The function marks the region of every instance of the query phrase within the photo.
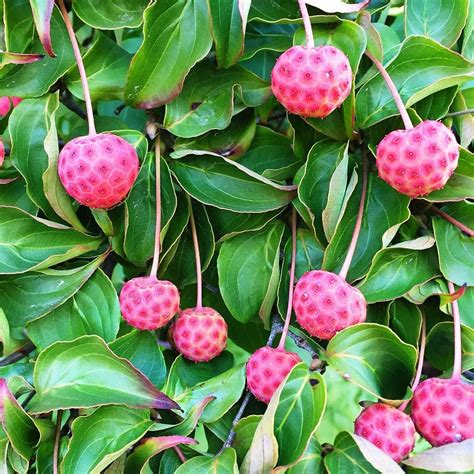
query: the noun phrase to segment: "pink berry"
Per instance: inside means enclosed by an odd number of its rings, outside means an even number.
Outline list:
[[[206,362],[216,357],[225,349],[227,341],[227,325],[223,317],[214,309],[207,307],[196,308],[185,309],[181,311],[173,326],[172,334],[176,348],[185,358],[197,362]]]
[[[106,133],[97,135],[75,138],[65,145],[59,156],[58,170],[61,181],[68,193],[81,204],[94,208],[108,209],[120,203],[127,195],[135,181],[138,173],[139,163],[135,150],[127,141],[115,135]]]
[[[272,348],[265,345],[252,354],[247,363],[246,369],[247,385],[249,389],[256,398],[268,404],[274,393],[294,366],[301,361],[300,357],[294,352],[288,352],[282,349]]]
[[[7,115],[10,111],[10,109],[16,107],[22,100],[21,98],[17,97],[7,97],[3,96],[5,97],[0,97],[0,118],[1,118]]]
[[[468,439],[474,438],[474,385],[466,383],[460,380],[431,378],[421,383],[414,393],[411,414],[417,430],[431,445],[436,447],[451,443],[458,442]]]
[[[345,328],[366,321],[366,300],[360,291],[346,282],[343,278],[331,272],[320,270],[314,270],[304,274],[295,286],[293,302],[293,306],[298,323],[311,335],[323,339],[329,340],[338,332]]]
[[[458,165],[459,146],[452,131],[440,122],[428,120],[421,123],[411,130],[397,130],[386,135],[377,147],[376,163],[380,177],[396,190],[413,198],[425,195],[435,190],[442,189]]]
[[[306,117],[325,117],[341,105],[350,93],[352,82],[352,72],[348,58],[343,52],[332,46],[321,46],[309,49],[302,46],[294,46],[283,53],[278,59],[272,71],[271,77],[272,89],[274,94],[278,100],[289,112]]]
[[[1,168],[4,162],[5,154],[5,150],[4,146],[3,141],[4,140],[0,139],[0,168]]]
[[[168,281],[157,280],[155,277],[137,277],[126,282],[121,291],[120,296],[120,306],[123,317],[128,324],[141,330],[155,330],[166,325],[179,310],[180,299],[179,292],[175,285]]]
[[[380,403],[376,403],[364,409],[355,421],[355,433],[360,436],[366,439],[376,446],[397,462],[403,460],[413,449],[415,442],[415,427],[410,417],[402,411],[388,405]]]

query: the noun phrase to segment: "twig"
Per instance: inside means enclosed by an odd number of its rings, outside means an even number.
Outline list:
[[[62,411],[59,410],[57,413],[57,417],[56,428],[54,445],[53,454],[53,474],[58,474],[58,466],[59,446],[61,429]]]
[[[474,114],[474,108],[469,108],[471,109],[467,109],[459,111],[449,113],[444,117],[454,117],[463,115]]]
[[[25,345],[13,353],[3,358],[0,362],[0,367],[4,367],[8,365],[12,364],[20,360],[30,354],[35,348],[34,344],[31,342],[27,342]]]
[[[474,230],[473,230],[448,214],[434,206],[430,208],[437,214],[441,217],[455,226],[470,237],[474,237]]]
[[[76,114],[81,118],[85,120],[87,119],[87,115],[79,105],[73,100],[71,95],[66,91],[64,91],[61,97],[61,103],[70,110]]]

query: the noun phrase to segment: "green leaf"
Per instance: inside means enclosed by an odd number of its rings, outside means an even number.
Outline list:
[[[255,136],[249,149],[238,161],[242,165],[263,176],[270,179],[281,180],[291,179],[303,163],[295,157],[291,147],[291,142],[289,138],[281,134],[275,132],[269,128],[261,126],[257,126]]]
[[[239,66],[234,66],[224,70],[218,70],[209,61],[204,61],[193,68],[185,82],[182,90],[178,97],[167,105],[164,121],[164,125],[170,132],[179,137],[188,138],[197,136],[214,129],[223,130],[230,124],[232,117],[240,108],[235,112],[234,107],[234,97],[240,99],[246,106],[255,107],[264,103],[270,93],[269,84],[247,70]]]
[[[298,188],[298,195],[303,204],[311,211],[313,222],[319,238],[323,240],[326,238],[323,227],[323,219],[322,215],[331,200],[331,215],[339,218],[347,182],[348,162],[347,143],[339,143],[327,139],[317,142],[309,151],[308,156]]]
[[[204,204],[236,212],[266,212],[283,207],[291,201],[292,195],[287,189],[276,185],[270,181],[231,161],[224,158],[211,155],[188,157],[170,163],[171,169],[181,186],[193,197]]]
[[[403,400],[414,373],[417,354],[416,348],[403,342],[396,334],[387,327],[371,323],[363,323],[345,329],[332,338],[328,345],[326,354],[328,363],[348,380],[381,399],[389,401],[396,401]]]
[[[125,228],[124,247],[125,254],[128,260],[137,266],[144,267],[149,259],[153,256],[155,240],[156,208],[156,175],[155,156],[150,152],[146,157],[135,183],[125,203],[125,216],[126,224]],[[162,158],[160,162],[160,180],[162,205],[161,210],[161,241],[162,243],[168,227],[177,207],[177,200],[167,162]]]
[[[31,214],[36,215],[38,211],[37,207],[29,197],[26,191],[26,183],[22,177],[19,177],[10,182],[0,185],[0,204],[3,206],[9,206],[19,208]]]
[[[224,301],[234,318],[241,322],[246,323],[253,319],[258,315],[267,326],[271,311],[276,295],[279,276],[279,258],[281,241],[283,234],[284,226],[281,222],[275,221],[259,231],[239,235],[227,240],[222,244],[219,254],[217,264],[219,275],[219,287]]]
[[[435,93],[416,103],[414,107],[418,115],[423,119],[438,120],[444,118],[450,109],[451,106],[458,90],[458,86],[454,86]]]
[[[469,0],[459,0],[455,3],[449,0],[437,0],[435,7],[432,0],[407,0],[405,8],[405,29],[407,35],[423,35],[431,38],[448,47],[452,47],[456,42],[465,26],[468,15],[468,10]]]
[[[114,340],[118,332],[121,316],[117,295],[111,281],[99,268],[75,294],[60,306],[54,309],[44,316],[28,323],[27,328],[28,335],[38,348],[44,349],[53,343],[59,341],[70,341],[84,335],[96,335],[102,337],[106,342]]]
[[[108,465],[117,458],[135,443],[146,433],[153,423],[149,418],[149,410],[134,410],[124,406],[108,406],[99,408],[89,415],[76,418],[71,425],[72,436],[61,466],[63,472],[75,472],[99,473]]]
[[[134,451],[127,459],[126,465],[124,470],[124,474],[140,474],[150,472],[148,464],[151,458],[163,451],[179,444],[191,445],[198,444],[194,439],[181,436],[164,436],[160,437],[148,438],[138,447]]]
[[[0,397],[2,409],[1,425],[7,436],[13,448],[24,460],[28,461],[34,453],[34,449],[39,440],[39,432],[35,425],[33,420],[23,409],[13,396],[9,389],[5,379],[0,379]]]
[[[358,446],[351,435],[346,432],[340,432],[335,441],[333,451],[324,457],[324,463],[328,472],[351,472],[351,474],[378,474],[381,472],[376,469],[365,459]]]
[[[452,322],[440,322],[431,329],[427,337],[426,346],[426,358],[437,368],[444,371],[448,371],[453,367],[454,355],[453,346],[454,348],[454,330]],[[461,330],[462,365],[464,370],[471,370],[474,366],[474,329],[466,326],[462,325]]]
[[[466,283],[469,286],[474,286],[474,269],[472,257],[474,254],[474,239],[461,232],[458,228],[441,217],[435,216],[433,219],[433,228],[437,246],[439,259],[440,269],[444,277],[458,285],[462,285]],[[466,201],[451,204],[444,207],[442,210],[452,217],[471,228],[474,228],[474,215],[472,212],[474,205]]]
[[[7,275],[0,277],[0,299],[2,307],[9,322],[13,338],[24,339],[24,328],[27,322],[44,315],[60,305],[76,293],[89,278],[103,261],[103,256],[84,266],[66,270],[44,270],[40,272],[32,272],[20,275]]]
[[[103,29],[137,28],[143,23],[143,13],[148,4],[148,0],[134,0],[131,2],[128,0],[115,0],[112,2],[100,2],[98,3],[93,0],[74,0],[73,7],[76,14],[87,24],[94,28]]]
[[[178,468],[175,472],[177,474],[205,474],[209,473],[228,474],[238,474],[239,471],[237,463],[235,450],[231,448],[226,448],[223,452],[215,457],[203,456],[198,456],[189,460]]]
[[[367,194],[362,221],[362,225],[355,252],[348,275],[348,280],[350,281],[360,278],[366,274],[370,267],[373,259],[377,252],[388,245],[395,235],[400,225],[409,218],[410,214],[408,207],[410,201],[408,197],[397,192],[383,181],[373,175],[369,175],[368,179]],[[323,268],[335,272],[339,271],[342,266],[345,255],[351,239],[361,199],[361,184],[360,181],[348,201],[344,214],[338,223],[333,236],[325,252]]]
[[[460,152],[458,166],[442,190],[435,191],[426,196],[422,199],[433,202],[456,201],[474,197],[474,154],[464,148],[460,148]]]
[[[112,404],[125,404],[138,407],[149,407],[163,409],[175,409],[179,406],[155,388],[148,379],[139,372],[127,361],[116,356],[107,346],[102,339],[96,336],[84,336],[72,341],[55,343],[40,353],[35,366],[34,377],[36,393],[30,405],[30,413],[45,413],[53,410],[77,407],[89,407]]]
[[[212,395],[216,398],[206,406],[200,420],[206,423],[211,423],[221,418],[240,398],[245,385],[245,365],[237,365],[217,375],[198,382],[190,380],[188,381],[181,376],[182,371],[187,368],[189,364],[180,355],[174,362],[170,370],[167,383],[163,389],[165,393],[179,404],[185,414],[189,413],[196,404],[201,402],[205,398]],[[195,370],[201,365],[200,363]]]
[[[99,34],[97,39],[84,55],[83,60],[90,87],[91,98],[93,101],[118,99],[123,100],[124,96],[125,83],[131,56],[115,42],[103,34]],[[83,100],[84,96],[79,73],[77,66],[68,71],[66,78],[68,89],[79,99]],[[77,2],[73,4],[76,6]]]
[[[399,336],[401,340],[415,347],[417,347],[421,331],[422,319],[422,315],[420,310],[417,305],[410,303],[404,299],[396,299],[389,305],[390,325],[391,329]]]
[[[250,415],[243,418],[235,425],[234,430],[236,434],[234,441],[232,444],[233,447],[236,451],[237,457],[239,464],[241,464],[246,454],[249,450],[257,427],[260,422],[262,418],[262,415]]]
[[[55,53],[53,51],[51,43],[50,24],[52,14],[54,6],[54,0],[30,0],[30,2],[37,31],[39,37],[44,49],[50,57],[55,57]]]
[[[142,108],[154,108],[169,102],[180,93],[185,78],[195,63],[205,57],[211,48],[212,41],[208,16],[207,4],[205,0],[163,0],[150,5],[144,12],[144,41],[132,61],[128,74],[125,93],[127,103],[132,106]]]
[[[101,238],[89,236],[72,229],[38,218],[17,208],[0,206],[0,274],[7,274],[22,273],[33,270],[41,270],[97,249],[101,242]]]
[[[74,57],[72,47],[62,18],[58,9],[54,7],[51,19],[51,36],[54,44],[56,56],[55,58],[47,57],[40,61],[30,64],[11,66],[6,66],[0,75],[0,96],[38,97],[46,93],[50,88],[74,63]],[[39,40],[35,40],[32,50],[37,51],[42,47]],[[28,11],[29,7],[22,6],[23,11]],[[11,51],[22,52],[17,47]],[[29,3],[25,0],[23,4],[27,5]],[[22,35],[17,38],[23,38],[26,36]],[[32,129],[31,122],[28,128]]]
[[[31,44],[34,32],[34,27],[29,0],[12,0],[7,2],[3,2],[3,8],[4,36],[5,50],[21,53],[25,52]]]
[[[298,462],[291,467],[285,472],[288,474],[324,474],[325,470],[324,469],[322,454],[322,449],[315,436],[313,436],[310,441],[302,457],[298,461]]]
[[[448,444],[437,448],[432,448],[420,453],[403,461],[406,466],[416,468],[416,472],[451,472],[454,470],[457,472],[467,472],[472,471],[474,464],[472,458],[472,453],[474,449],[474,439],[468,439],[461,442]]]
[[[243,52],[244,46],[244,37],[247,17],[251,2],[250,1],[218,0],[209,0],[209,4],[212,32],[215,44],[217,62],[219,67],[226,68],[231,66],[236,63]]]
[[[327,396],[325,382],[321,375],[316,372],[310,372],[303,362],[293,368],[280,394],[279,401],[274,420],[274,433],[279,445],[279,465],[291,465],[302,457],[321,419],[325,409]]]
[[[109,345],[110,349],[118,356],[129,360],[133,366],[149,379],[155,386],[162,387],[166,379],[166,373],[167,371],[165,361],[162,352],[157,344],[156,340],[150,332],[135,330],[117,339]]]
[[[400,94],[404,103],[408,107],[430,95],[440,90],[463,83],[471,78],[474,71],[474,66],[461,56],[428,38],[419,36],[410,36],[403,43],[399,53],[386,69]],[[363,86],[357,95],[356,110],[358,126],[362,128],[368,128],[384,119],[399,114],[391,93],[379,73]]]
[[[434,239],[427,237],[421,237],[415,240],[401,243],[379,251],[375,256],[368,272],[358,289],[365,295],[367,303],[371,303],[393,299],[404,295],[417,285],[426,282],[439,274],[436,252],[433,247]]]

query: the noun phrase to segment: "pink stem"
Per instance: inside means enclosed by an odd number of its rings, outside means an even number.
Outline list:
[[[161,186],[160,159],[160,140],[158,135],[156,139],[155,145],[156,175],[156,214],[155,237],[155,243],[154,250],[153,261],[150,273],[150,276],[157,278],[159,263],[161,243],[160,241],[161,221]]]
[[[192,208],[192,204],[190,202],[190,222],[191,226],[195,257],[195,262],[197,285],[197,295],[196,308],[202,308],[202,272],[200,255],[199,244],[197,234],[196,225]]]
[[[174,449],[178,456],[181,462],[184,463],[188,460],[182,451],[179,446],[174,446]]]
[[[397,89],[390,76],[380,61],[367,50],[366,49],[365,53],[368,58],[372,61],[379,71],[381,75],[385,81],[393,97],[402,119],[405,127],[408,130],[414,128],[405,106]]]
[[[426,326],[425,317],[422,313],[422,325],[421,338],[418,357],[418,361],[416,374],[412,384],[412,392],[414,392],[418,386],[421,378],[424,360],[425,349],[426,345]],[[409,404],[410,400],[406,400],[401,406],[400,404],[399,410],[404,411]]]
[[[474,237],[474,230],[470,229],[470,228],[454,218],[449,215],[443,211],[439,209],[434,206],[432,206],[432,210],[441,217],[455,226],[465,233],[470,237]]]
[[[86,106],[89,129],[89,135],[95,135],[96,133],[92,105],[87,77],[79,47],[67,10],[64,4],[63,0],[58,0],[59,7],[63,17],[73,49],[80,75]]]
[[[306,47],[309,49],[314,48],[314,41],[311,23],[306,4],[304,0],[298,0],[299,6],[301,13],[304,25],[306,37]]]
[[[451,302],[452,308],[454,327],[454,361],[453,368],[452,379],[461,379],[462,366],[461,325],[459,309],[457,300]],[[452,282],[448,281],[448,289],[451,294],[456,291]]]
[[[283,329],[278,347],[279,350],[284,350],[286,340],[288,332],[291,319],[292,312],[293,298],[294,287],[295,273],[296,259],[297,239],[296,232],[297,234],[297,216],[295,208],[293,206],[292,213],[292,222],[291,226],[292,230],[292,249],[290,271],[289,289],[287,310],[284,327]]]
[[[339,274],[343,279],[346,279],[356,248],[358,239],[360,233],[365,203],[367,191],[368,172],[367,169],[367,159],[365,155],[363,158],[363,181],[361,199],[358,211],[356,222],[353,233],[352,238],[344,262]]]

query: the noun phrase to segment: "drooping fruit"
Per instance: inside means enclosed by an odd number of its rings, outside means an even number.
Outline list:
[[[293,306],[298,323],[311,335],[323,339],[329,340],[338,332],[345,328],[366,321],[366,302],[364,297],[358,289],[352,286],[339,276],[331,272],[320,270],[314,270],[304,274],[297,283],[294,291]]]
[[[151,277],[140,277],[134,278],[126,282],[121,291],[120,296],[120,306],[122,315],[126,322],[130,325],[141,330],[155,330],[164,326],[168,323],[179,310],[180,299],[179,292],[175,285],[168,281],[164,281]]]
[[[302,46],[294,46],[283,53],[278,59],[272,70],[271,77],[272,90],[277,99],[289,112],[306,117],[325,117],[341,105],[350,93],[352,81],[352,73],[348,57],[340,50],[332,46],[321,46],[309,49]]]
[[[67,192],[81,204],[93,208],[108,209],[120,203],[126,196],[130,190],[138,174],[139,162],[137,155],[133,147],[122,138],[112,134],[103,133],[96,135],[75,138],[66,144],[59,155],[58,170],[61,181]]]
[[[458,165],[459,146],[452,131],[440,122],[428,120],[421,123],[412,129],[406,130],[397,130],[386,135],[377,147],[376,163],[380,177],[396,190],[413,198],[425,195],[435,190],[442,189]]]
[[[247,363],[246,369],[247,385],[249,389],[256,398],[268,404],[272,396],[293,367],[301,361],[300,357],[296,353],[283,350],[285,349],[272,348],[265,345],[252,354]]]
[[[197,307],[186,309],[181,311],[173,326],[172,334],[176,348],[185,358],[197,362],[206,362],[216,357],[225,349],[227,341],[227,325],[223,317],[215,310],[209,307]]]
[[[4,97],[0,97],[0,118],[1,118],[7,115],[10,111],[10,109],[16,107],[22,100],[21,98],[17,97],[10,97],[2,96]]]
[[[430,378],[422,382],[414,392],[411,414],[417,430],[431,445],[436,447],[451,443],[458,442],[468,439],[474,438],[474,385],[455,379]]]
[[[403,460],[413,449],[415,442],[415,428],[410,416],[398,409],[382,403],[376,403],[364,409],[359,415],[355,422],[355,433],[360,436],[366,439],[376,446],[397,462]]]

